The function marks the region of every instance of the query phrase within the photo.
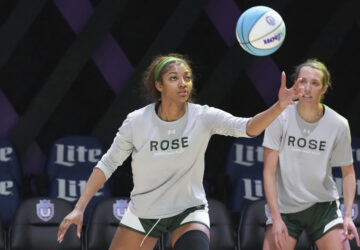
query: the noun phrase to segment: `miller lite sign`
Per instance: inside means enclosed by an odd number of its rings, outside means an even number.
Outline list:
[[[8,227],[15,215],[15,213],[20,203],[20,195],[19,190],[22,183],[21,171],[17,156],[15,152],[14,148],[11,142],[4,138],[0,138],[0,204],[4,204],[0,208],[0,219],[5,227]]]
[[[264,158],[263,153],[264,151],[262,145],[263,137],[259,136],[254,138],[237,138],[230,147],[227,159],[226,172],[232,184],[232,192],[230,204],[231,210],[240,212],[250,201],[257,200],[264,197],[263,186],[263,179],[262,175]]]

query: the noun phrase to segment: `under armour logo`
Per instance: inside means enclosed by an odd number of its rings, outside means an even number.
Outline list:
[[[175,129],[171,130],[168,130],[168,135],[175,134]]]
[[[306,134],[310,134],[311,133],[310,129],[306,130],[308,129],[303,129],[303,133]]]

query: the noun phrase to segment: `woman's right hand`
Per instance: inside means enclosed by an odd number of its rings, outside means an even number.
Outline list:
[[[287,228],[285,224],[282,219],[280,219],[276,221],[273,221],[272,232],[272,236],[273,234],[275,244],[278,250],[279,249],[285,249],[286,242],[287,242],[289,237]]]
[[[77,227],[77,234],[78,238],[80,238],[83,221],[83,216],[84,212],[82,210],[75,208],[73,208],[75,209],[71,212],[64,218],[59,226],[57,237],[58,242],[61,243],[63,240],[64,236],[66,233],[70,225],[75,224]]]

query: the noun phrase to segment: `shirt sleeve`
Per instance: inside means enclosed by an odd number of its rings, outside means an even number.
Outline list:
[[[128,116],[119,129],[116,135],[112,144],[106,153],[102,157],[96,166],[97,168],[101,169],[104,173],[107,180],[111,176],[114,171],[126,160],[133,150],[132,134],[131,123],[131,118]]]
[[[241,137],[249,137],[246,132],[246,127],[247,123],[251,118],[236,117],[227,112],[221,110],[216,108],[209,107],[206,113],[204,121],[206,125],[210,130],[210,134],[216,134],[228,136]]]
[[[344,126],[344,128],[338,135],[332,151],[330,162],[331,167],[341,166],[345,166],[353,164],[353,160],[351,144],[351,138],[349,126],[347,122],[346,121],[346,126]]]
[[[283,132],[283,126],[281,120],[281,116],[280,114],[265,130],[263,143],[263,147],[265,147],[278,151],[280,150],[281,143]]]

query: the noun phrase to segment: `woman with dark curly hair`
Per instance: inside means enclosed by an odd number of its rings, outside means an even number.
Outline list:
[[[154,102],[129,114],[118,131],[111,147],[98,163],[88,181],[84,191],[72,212],[64,218],[59,228],[58,241],[62,241],[65,233],[71,224],[76,224],[80,236],[83,214],[86,206],[91,198],[124,160],[131,154],[132,158],[132,168],[134,188],[131,193],[129,208],[122,219],[111,244],[110,249],[153,249],[163,232],[170,231],[172,238],[172,245],[176,250],[185,249],[202,250],[209,249],[210,226],[207,200],[203,186],[204,162],[205,151],[211,136],[215,134],[238,137],[249,137],[259,135],[288,105],[293,104],[301,91],[297,84],[289,90],[285,86],[285,74],[282,75],[281,87],[278,95],[279,99],[273,106],[251,118],[240,118],[218,109],[204,105],[192,104],[191,99],[193,91],[193,74],[188,60],[179,53],[156,57],[146,71],[144,81],[147,90]]]

